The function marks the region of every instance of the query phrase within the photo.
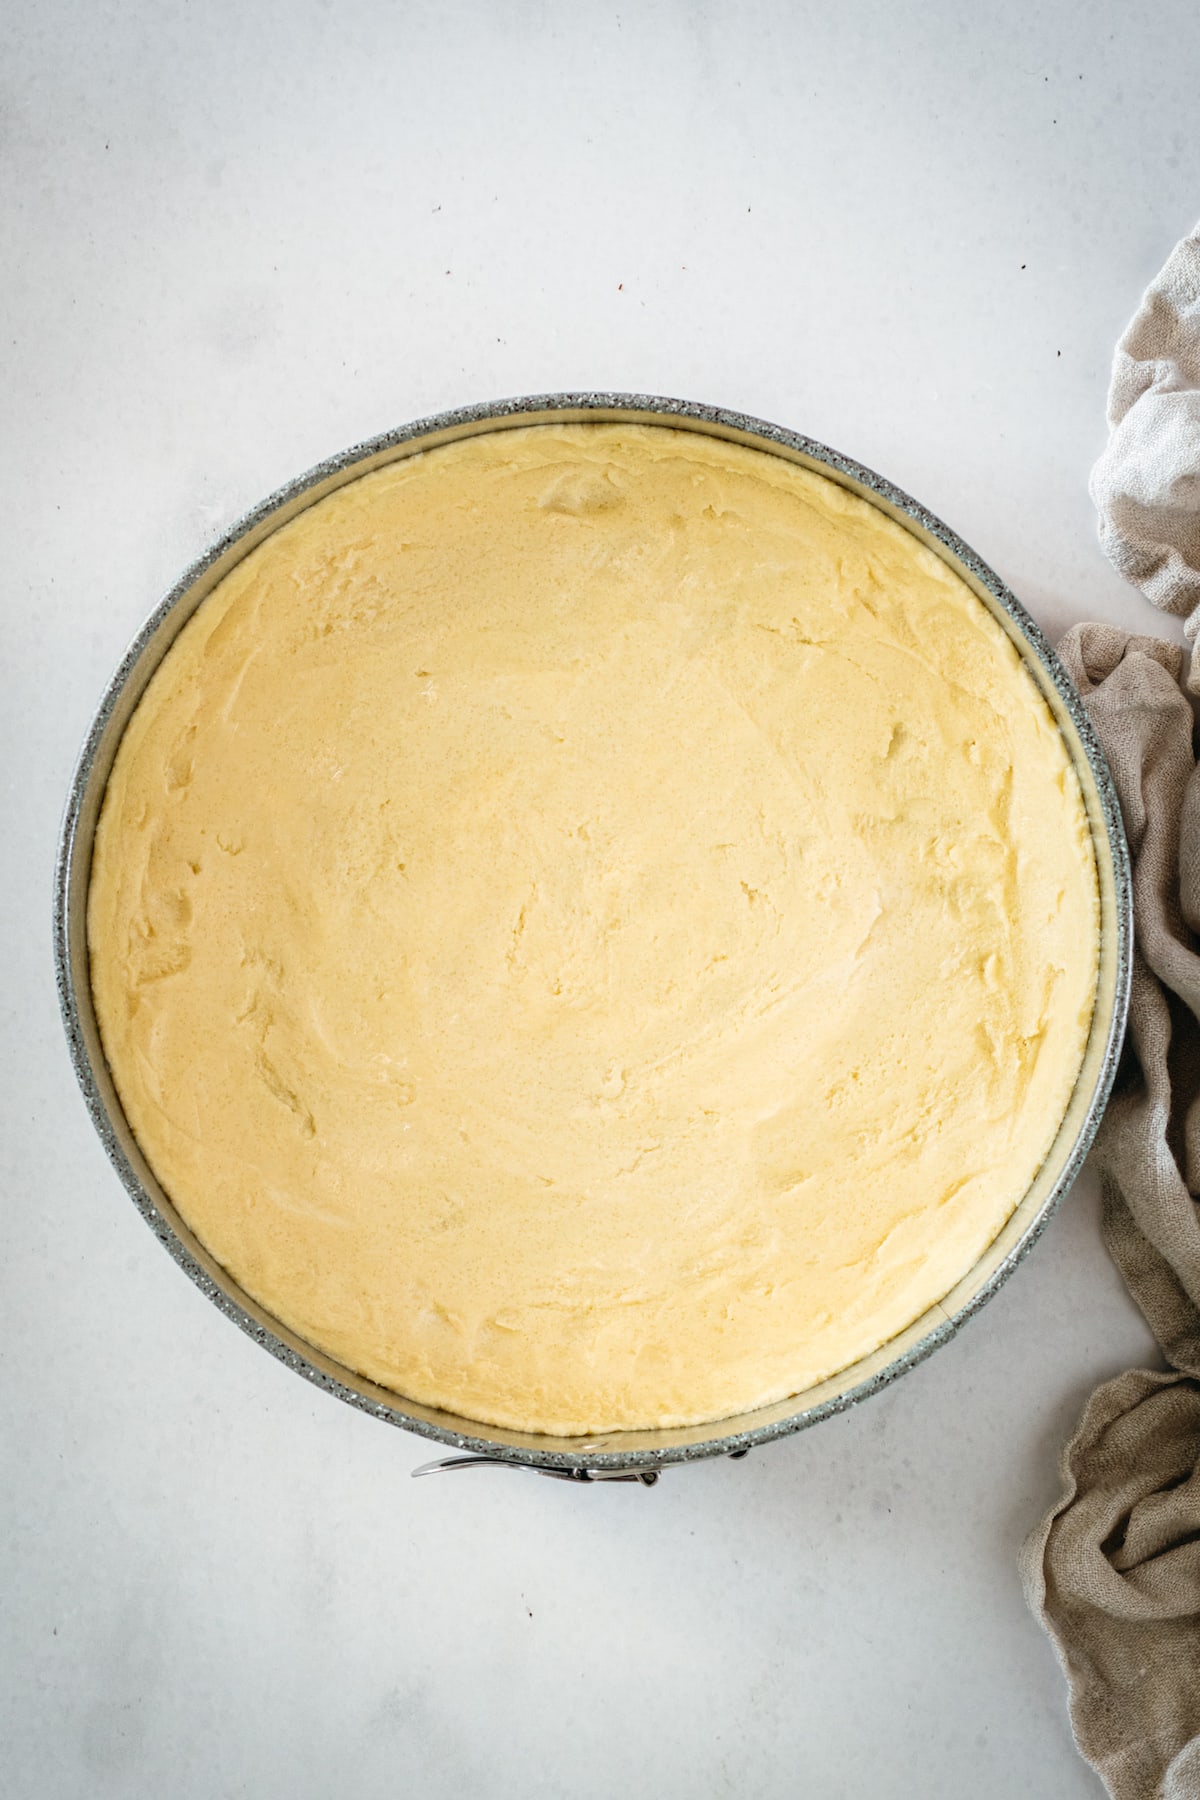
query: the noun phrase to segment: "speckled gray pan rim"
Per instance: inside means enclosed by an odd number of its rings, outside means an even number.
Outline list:
[[[933,514],[885,479],[846,456],[796,432],[721,408],[674,399],[612,393],[566,393],[517,398],[470,406],[401,427],[325,461],[258,505],[189,569],[150,617],[116,670],[89,732],[68,794],[57,863],[53,926],[58,993],[70,1052],[89,1113],[111,1161],[139,1211],[175,1260],[223,1313],[286,1365],[332,1395],[444,1446],[507,1463],[573,1474],[647,1471],[715,1455],[736,1455],[836,1414],[880,1390],[943,1345],[992,1296],[1035,1242],[1085,1160],[1114,1080],[1128,999],[1133,929],[1128,854],[1113,783],[1079,697],[1037,625],[994,572]],[[368,1382],[291,1333],[247,1296],[198,1242],[159,1186],[125,1120],[102,1052],[91,1000],[85,925],[93,832],[118,741],[144,687],[177,632],[220,579],[275,528],[359,475],[456,439],[519,426],[606,422],[654,424],[749,445],[822,474],[882,509],[956,570],[1007,631],[1056,717],[1080,780],[1089,816],[1101,888],[1101,961],[1096,1009],[1083,1067],[1060,1132],[1032,1186],[993,1245],[945,1299],[888,1344],[815,1388],[752,1413],[693,1427],[564,1438],[494,1428],[417,1404]]]

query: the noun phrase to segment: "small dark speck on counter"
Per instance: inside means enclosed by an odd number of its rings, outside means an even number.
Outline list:
[[[1022,271],[1026,270],[1026,266],[1027,265],[1023,264],[1020,266]]]

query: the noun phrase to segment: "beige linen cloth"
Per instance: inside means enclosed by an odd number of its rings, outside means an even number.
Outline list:
[[[1193,646],[1200,632],[1200,230],[1199,226],[1178,245],[1148,290],[1116,350],[1108,398],[1109,441],[1091,476],[1090,491],[1099,513],[1101,546],[1120,573],[1140,587],[1156,606],[1187,619],[1186,634]]]
[[[1053,1638],[1067,1675],[1075,1739],[1117,1800],[1200,1800],[1200,1209],[1193,1195],[1200,1191],[1200,790],[1191,705],[1180,684],[1182,652],[1172,645],[1092,624],[1073,629],[1059,648],[1109,758],[1132,854],[1136,945],[1128,1034],[1121,1072],[1092,1156],[1102,1176],[1104,1240],[1170,1365],[1166,1372],[1131,1371],[1097,1388],[1063,1454],[1064,1495],[1022,1551],[1028,1600]],[[1171,255],[1116,349],[1108,406],[1110,441],[1091,478],[1103,547],[1116,567],[1160,608],[1187,618],[1185,633],[1195,648],[1200,632],[1200,226]],[[1200,692],[1195,653],[1188,688]]]
[[[1200,773],[1195,762],[1191,705],[1179,684],[1182,650],[1156,639],[1133,637],[1108,625],[1074,627],[1059,648],[1108,756],[1122,806],[1133,861],[1136,946],[1128,1033],[1122,1070],[1092,1155],[1102,1178],[1105,1241],[1171,1366],[1168,1372],[1131,1371],[1096,1389],[1063,1456],[1064,1495],[1021,1553],[1028,1598],[1055,1642],[1069,1681],[1071,1714],[1077,1743],[1118,1800],[1200,1800],[1200,1213],[1191,1191],[1200,1186],[1200,959],[1192,933],[1200,934]]]

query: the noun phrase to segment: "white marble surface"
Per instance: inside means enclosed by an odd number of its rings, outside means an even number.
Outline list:
[[[442,406],[522,391],[603,385],[687,395],[761,413],[836,443],[921,496],[991,559],[1053,631],[1084,615],[1167,629],[1101,562],[1084,481],[1100,442],[1110,349],[1146,281],[1196,214],[1195,112],[1200,16],[1192,0],[1155,7],[1154,27],[1120,4],[650,4],[118,3],[104,8],[42,0],[0,20],[3,627],[4,1191],[0,1739],[13,1800],[506,1796],[695,1795],[1086,1800],[1100,1785],[1073,1752],[1058,1669],[1018,1590],[1015,1549],[1054,1494],[1056,1450],[1092,1384],[1151,1350],[1100,1245],[1086,1177],[1025,1269],[953,1346],[862,1410],[748,1459],[671,1473],[655,1491],[584,1491],[494,1472],[409,1484],[426,1447],[310,1390],[224,1322],[157,1247],[110,1172],[75,1091],[53,1000],[48,929],[53,838],[73,757],[104,681],[157,595],[222,526],[275,485],[337,447]]]

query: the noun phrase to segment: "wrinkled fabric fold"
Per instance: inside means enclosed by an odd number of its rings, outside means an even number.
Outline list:
[[[1177,647],[1096,624],[1070,631],[1059,651],[1082,696],[1114,774],[1132,855],[1136,944],[1128,1034],[1118,1083],[1092,1154],[1102,1181],[1104,1240],[1171,1366],[1166,1372],[1132,1371],[1098,1387],[1062,1457],[1065,1492],[1021,1553],[1028,1598],[1056,1645],[1069,1682],[1072,1723],[1080,1750],[1101,1774],[1115,1800],[1200,1800],[1200,1211],[1192,1194],[1200,1183],[1200,958],[1194,933],[1200,925],[1200,776],[1194,756],[1192,707],[1179,685],[1182,655]]]
[[[1187,637],[1194,643],[1200,627],[1200,225],[1174,251],[1149,288],[1115,351],[1108,401],[1109,439],[1091,475],[1090,492],[1098,510],[1101,545],[1115,568],[1162,610],[1187,618]],[[1188,685],[1195,687],[1198,675],[1194,665]]]

